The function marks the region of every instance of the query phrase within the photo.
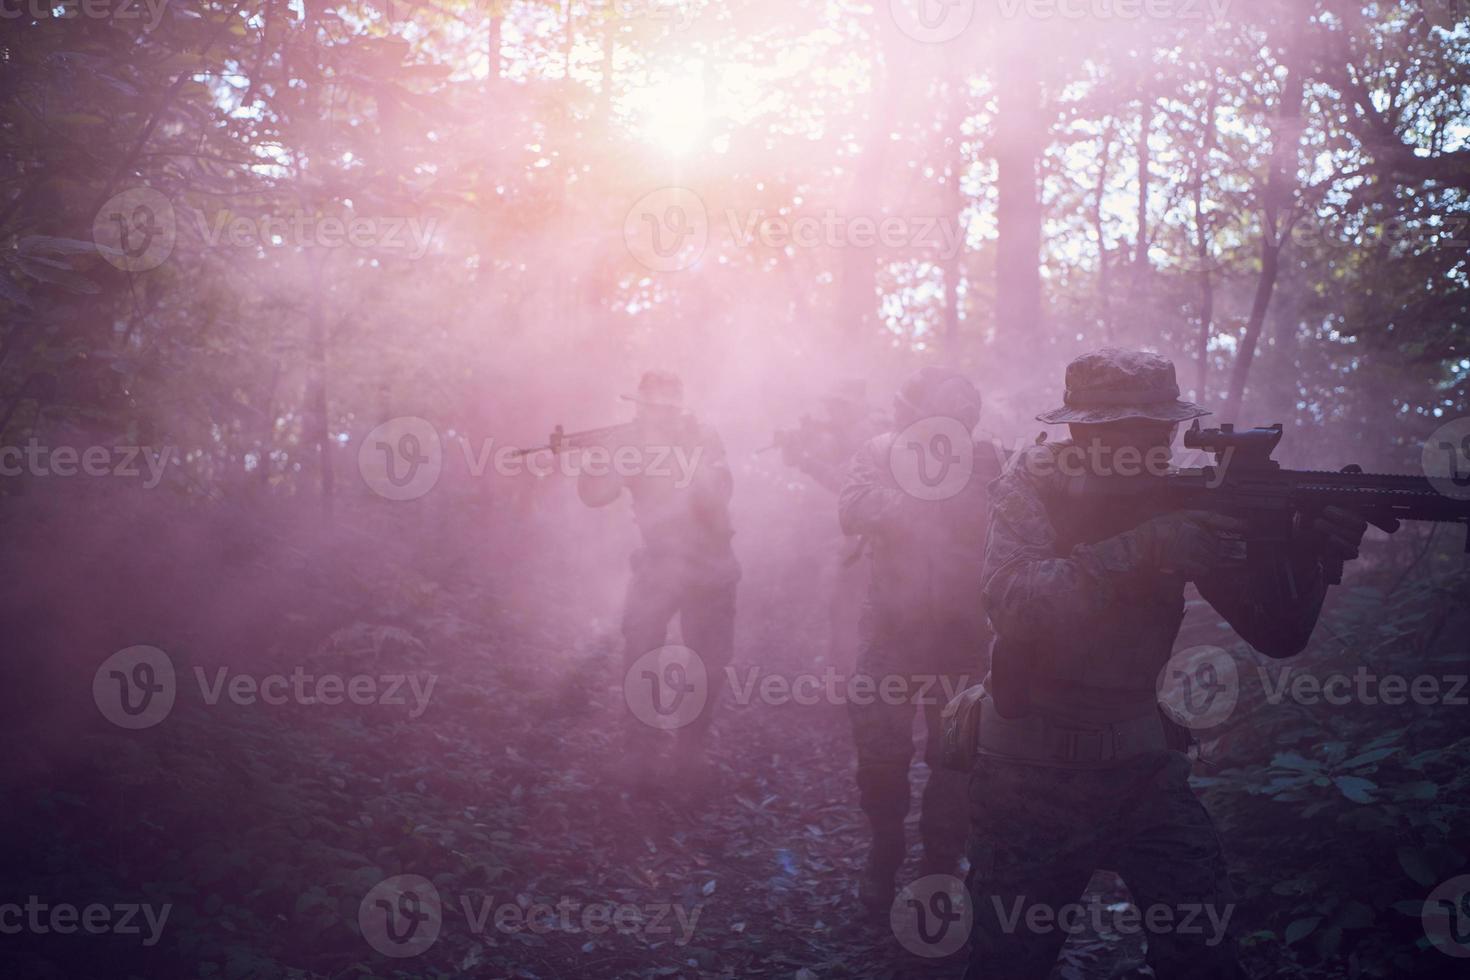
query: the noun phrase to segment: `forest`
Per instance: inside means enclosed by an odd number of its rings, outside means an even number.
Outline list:
[[[1073,358],[1104,347],[1154,352],[1173,361],[1179,398],[1242,430],[1280,423],[1283,468],[1410,475],[1470,504],[1470,2],[1435,0],[0,0],[0,618],[8,680],[0,689],[0,973],[21,979],[658,978],[1016,977],[967,963],[964,939],[930,949],[899,925],[913,886],[874,919],[859,899],[870,842],[848,701],[879,556],[852,552],[834,412],[886,433],[916,371],[951,371],[979,391],[976,443],[1009,460],[1066,432],[1035,417],[1062,404]],[[1212,819],[1229,864],[1230,926],[1245,976],[1296,979],[1458,977],[1470,949],[1470,546],[1464,519],[1369,529],[1300,654],[1278,662],[1260,654],[1190,585],[1175,646],[1229,664],[1230,709],[1197,732],[1189,783]],[[734,645],[704,712],[704,756],[678,757],[686,732],[653,731],[657,763],[634,760],[622,733],[637,710],[629,635],[649,521],[642,497],[589,507],[593,452],[678,383],[706,441],[660,460],[697,487],[713,467],[728,484],[728,606]],[[1052,974],[1065,980],[1155,977],[1125,875],[1098,867]],[[928,875],[918,801],[937,770],[919,750],[899,888]],[[707,623],[686,608],[669,638],[690,646]],[[831,479],[803,464],[826,451]]]

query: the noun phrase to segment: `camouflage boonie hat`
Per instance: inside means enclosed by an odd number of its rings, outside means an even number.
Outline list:
[[[670,371],[662,370],[649,370],[642,375],[636,394],[627,394],[620,396],[625,400],[648,406],[674,408],[683,407],[683,385],[678,375]]]
[[[1182,422],[1212,413],[1191,403],[1180,400],[1174,365],[1170,360],[1154,353],[1116,348],[1104,348],[1075,358],[1066,368],[1066,390],[1063,407],[1038,415],[1036,419],[1047,424],[1096,424],[1133,419],[1144,419],[1165,422]]]

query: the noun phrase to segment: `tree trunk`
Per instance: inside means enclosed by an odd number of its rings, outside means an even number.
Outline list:
[[[1115,340],[1115,327],[1111,288],[1111,274],[1108,256],[1108,248],[1103,216],[1103,202],[1106,192],[1106,184],[1109,171],[1114,130],[1111,117],[1101,135],[1098,176],[1094,191],[1094,198],[1091,216],[1098,244],[1098,268],[1097,287],[1102,317],[1102,323],[1105,340],[1110,344]]]
[[[1014,38],[1001,38],[995,82],[997,109],[994,133],[997,176],[996,339],[1003,351],[1018,349],[1039,328],[1041,313],[1040,263],[1042,212],[1039,196],[1038,169],[1043,130],[1041,80],[1036,50]]]
[[[1193,213],[1196,236],[1196,259],[1200,284],[1199,315],[1199,341],[1197,353],[1197,370],[1194,398],[1201,401],[1205,400],[1208,375],[1209,344],[1212,336],[1214,299],[1213,271],[1211,267],[1211,245],[1203,208],[1203,187],[1206,170],[1215,141],[1215,109],[1216,91],[1212,84],[1208,90],[1204,130],[1194,163],[1195,171],[1192,192]]]
[[[946,128],[950,141],[946,170],[944,217],[953,223],[957,238],[954,254],[944,256],[944,301],[945,307],[943,346],[949,354],[957,356],[960,350],[960,284],[963,273],[964,240],[963,231],[963,214],[965,205],[962,183],[965,166],[963,147],[963,124],[966,116],[965,77],[962,70],[951,74],[949,82],[949,109]]]
[[[877,45],[872,75],[874,80],[870,101],[868,128],[854,162],[854,171],[846,208],[848,215],[873,213],[874,209],[881,211],[884,199],[882,178],[887,145],[897,110],[897,61],[899,45],[891,36],[894,32],[885,13],[875,16]],[[834,306],[834,332],[838,337],[860,337],[865,344],[874,336],[878,322],[877,269],[879,254],[877,248],[842,248],[837,284],[838,292]]]
[[[1150,184],[1150,172],[1151,150],[1149,141],[1153,122],[1153,101],[1146,92],[1140,103],[1139,130],[1137,152],[1137,189],[1136,218],[1137,236],[1129,286],[1129,305],[1134,308],[1140,301],[1143,294],[1148,270],[1149,225],[1148,214],[1148,199]]]
[[[308,440],[316,445],[318,457],[320,482],[320,501],[324,518],[330,519],[333,508],[335,481],[327,401],[326,358],[326,327],[322,292],[325,280],[318,261],[313,263],[313,285],[308,320],[308,379],[307,398]]]
[[[1260,249],[1261,267],[1250,313],[1231,372],[1223,421],[1235,421],[1239,415],[1251,367],[1280,268],[1280,254],[1289,236],[1293,221],[1291,196],[1296,179],[1300,137],[1302,129],[1301,115],[1305,84],[1304,23],[1298,18],[1290,28],[1290,36],[1282,46],[1282,62],[1287,72],[1271,133],[1272,145],[1267,177],[1262,196],[1262,232]]]
[[[492,0],[489,7],[487,53],[488,66],[487,75],[487,87],[493,88],[502,77],[502,53],[503,43],[502,38],[504,10],[501,0]]]

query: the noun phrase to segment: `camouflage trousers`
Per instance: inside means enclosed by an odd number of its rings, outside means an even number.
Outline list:
[[[969,888],[975,915],[967,979],[1044,980],[1055,963],[1069,929],[1090,911],[1078,905],[1094,869],[1110,869],[1122,876],[1140,913],[1135,928],[1146,936],[1148,962],[1160,980],[1243,980],[1228,926],[1233,907],[1221,845],[1209,815],[1188,784],[1189,760],[1178,752],[1166,752],[1113,768],[1068,770],[1015,763],[981,756],[970,777],[971,822]]]
[[[861,804],[874,836],[868,873],[875,878],[888,879],[900,868],[906,852],[904,823],[911,806],[909,772],[916,749],[914,732],[916,712],[922,714],[925,732],[924,759],[930,771],[920,802],[920,834],[923,845],[925,873],[954,871],[963,852],[966,834],[965,775],[940,768],[940,714],[951,696],[983,678],[986,637],[970,623],[889,625],[879,623],[871,608],[864,607],[856,678],[871,678],[864,687],[852,686],[847,704],[857,755],[857,782]]]
[[[712,570],[685,562],[653,557],[641,552],[634,556],[633,573],[625,598],[622,625],[625,670],[646,653],[668,644],[668,627],[677,615],[683,645],[693,651],[706,667],[707,695],[703,710],[679,732],[680,741],[700,743],[706,739],[733,654],[738,570],[732,559]],[[654,730],[630,718],[627,733],[634,741],[657,734]]]

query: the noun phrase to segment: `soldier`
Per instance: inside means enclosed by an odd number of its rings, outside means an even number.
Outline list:
[[[693,777],[702,761],[713,711],[733,649],[736,588],[741,572],[730,544],[733,534],[729,510],[733,482],[719,434],[683,409],[682,380],[668,371],[649,371],[642,376],[636,395],[623,396],[637,405],[634,423],[611,438],[615,459],[619,450],[638,449],[644,464],[637,472],[581,472],[577,492],[586,506],[601,507],[612,503],[627,488],[643,544],[631,557],[632,575],[626,595],[622,624],[625,666],[665,644],[668,625],[677,613],[683,642],[704,662],[708,686],[704,709],[678,732],[678,763]],[[655,731],[629,717],[629,763],[636,771],[645,761],[631,755],[652,747],[646,737]]]
[[[840,493],[845,481],[847,464],[863,443],[881,431],[883,425],[867,408],[866,382],[861,379],[848,379],[836,384],[823,400],[826,417],[817,421],[805,416],[799,428],[777,432],[776,443],[781,449],[783,462],[806,473],[820,485],[834,493]]]
[[[1323,564],[1354,558],[1367,525],[1353,514],[1332,509],[1302,532],[1279,574],[1247,577],[1227,537],[1244,526],[1225,516],[1193,512],[1146,515],[1131,505],[1083,508],[1065,493],[1071,476],[1060,461],[1086,459],[1098,472],[1127,455],[1166,454],[1180,423],[1209,413],[1180,399],[1172,362],[1155,354],[1106,348],[1078,358],[1067,367],[1065,406],[1037,417],[1046,424],[1070,424],[1073,440],[1038,444],[1017,455],[994,486],[982,595],[996,635],[986,696],[979,703],[979,753],[971,774],[970,889],[976,913],[968,977],[1045,978],[1067,935],[1061,928],[1028,929],[1027,910],[1040,905],[1052,914],[1079,899],[1095,867],[1120,872],[1140,910],[1163,905],[1179,920],[1191,907],[1224,917],[1230,901],[1222,850],[1210,818],[1188,785],[1187,740],[1160,715],[1155,686],[1181,626],[1187,581],[1256,649],[1273,658],[1300,652],[1312,634],[1325,591]],[[1148,937],[1148,961],[1159,978],[1241,978],[1233,942],[1208,928],[1153,931]]]
[[[868,408],[865,382],[861,379],[847,379],[835,385],[824,400],[825,418],[816,421],[804,416],[800,428],[777,433],[776,443],[781,449],[783,462],[806,473],[819,485],[837,495],[843,488],[849,461],[863,444],[883,430],[883,422]],[[850,670],[859,642],[857,625],[861,603],[868,586],[868,564],[862,561],[863,539],[856,534],[837,534],[825,556],[823,578],[828,600],[828,663]]]
[[[857,752],[857,780],[861,803],[872,830],[872,845],[859,896],[870,914],[886,916],[894,896],[896,875],[906,855],[904,822],[910,806],[909,769],[915,749],[913,730],[916,703],[922,703],[926,731],[925,756],[930,772],[921,803],[922,873],[954,873],[964,848],[964,776],[938,768],[939,716],[948,695],[981,678],[988,635],[984,614],[977,601],[987,508],[986,486],[1001,468],[993,446],[974,443],[970,434],[981,417],[981,396],[968,380],[952,371],[927,366],[906,380],[895,398],[895,431],[868,440],[853,459],[838,504],[843,531],[865,536],[872,546],[872,578],[862,614],[858,676],[872,678],[871,687],[852,686],[849,709]],[[953,483],[931,487],[913,480],[932,469],[934,446],[945,455],[938,476]],[[893,678],[900,678],[901,697],[893,697]]]

